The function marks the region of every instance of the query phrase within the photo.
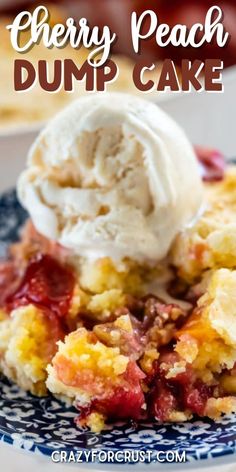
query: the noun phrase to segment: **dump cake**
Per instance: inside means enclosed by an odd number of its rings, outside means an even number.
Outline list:
[[[197,149],[195,153],[181,129],[153,104],[137,98],[113,94],[80,99],[51,122],[41,134],[30,151],[27,167],[18,181],[18,197],[31,216],[22,231],[20,240],[9,248],[9,258],[0,265],[0,366],[2,373],[22,387],[36,395],[52,394],[74,405],[78,412],[75,422],[96,432],[103,429],[105,422],[118,420],[184,421],[196,415],[217,419],[223,414],[236,411],[236,239],[235,235],[236,173],[234,168],[226,167],[222,156],[215,150]]]

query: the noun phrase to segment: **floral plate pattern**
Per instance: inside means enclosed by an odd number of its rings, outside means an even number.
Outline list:
[[[107,426],[101,434],[93,434],[85,428],[75,427],[74,421],[76,414],[75,409],[66,407],[63,403],[50,396],[40,399],[22,391],[3,377],[0,377],[0,440],[26,450],[50,456],[53,451],[84,451],[89,449],[120,451],[130,450],[135,451],[150,451],[151,458],[154,462],[157,451],[185,451],[187,462],[232,455],[236,453],[236,419],[234,415],[226,416],[216,422],[209,420],[201,421],[197,419],[187,423],[169,424],[161,425],[144,422],[138,425],[119,423]],[[17,200],[15,191],[10,191],[0,196],[0,257],[4,256],[9,243],[18,239],[20,229],[27,216]]]

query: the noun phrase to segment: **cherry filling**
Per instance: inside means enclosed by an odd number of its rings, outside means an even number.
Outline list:
[[[202,175],[203,181],[212,182],[222,180],[224,177],[224,173],[226,165],[225,159],[223,155],[218,151],[214,149],[197,146],[195,146],[195,150],[198,160],[201,165]]]
[[[213,396],[214,386],[208,386],[200,380],[195,378],[194,374],[191,367],[187,367],[186,371],[177,375],[173,378],[169,379],[166,378],[167,370],[164,370],[161,366],[163,359],[156,361],[147,401],[148,409],[148,416],[152,417],[161,422],[170,420],[170,414],[174,411],[184,411],[188,410],[192,413],[200,416],[204,415],[204,412],[206,405],[208,399]],[[174,361],[175,354],[170,354]]]
[[[83,407],[82,408],[78,405],[80,412],[78,420],[76,420],[80,423],[87,420],[86,419],[94,410],[104,414],[106,416],[111,420],[124,419],[129,419],[138,420],[142,419],[146,416],[146,412],[144,408],[145,400],[141,385],[141,380],[145,379],[145,374],[141,371],[135,362],[130,361],[127,367],[126,373],[124,374],[123,381],[120,386],[115,386],[107,395],[105,391],[103,396],[94,399],[89,406]]]
[[[204,412],[206,405],[208,399],[213,396],[213,391],[214,387],[208,386],[198,379],[193,385],[186,383],[182,386],[183,390],[184,398],[183,397],[184,403],[184,407],[197,415],[202,416]]]
[[[9,295],[19,283],[19,276],[17,273],[15,266],[13,262],[4,262],[0,264],[0,307],[4,307],[6,300]]]
[[[207,400],[213,396],[214,386],[208,386],[200,380],[196,378],[191,368],[187,368],[186,372],[179,374],[173,379],[166,379],[167,370],[162,369],[163,357],[160,361],[155,362],[155,368],[151,376],[147,381],[147,385],[149,382],[149,390],[145,397],[140,384],[140,375],[136,378],[136,382],[132,381],[127,385],[117,387],[109,394],[93,400],[90,405],[81,408],[78,404],[80,412],[77,422],[82,424],[94,410],[104,414],[110,420],[124,419],[140,420],[149,419],[164,422],[171,420],[171,414],[176,411],[184,412],[187,410],[192,413],[203,417]],[[167,355],[169,359],[176,360],[176,356],[173,352]],[[130,371],[132,376],[132,363],[130,363]]]
[[[68,312],[70,305],[74,287],[75,281],[74,275],[71,269],[61,264],[49,255],[40,255],[31,261],[27,267],[24,275],[17,289],[10,295],[6,299],[6,304],[9,311],[18,307],[30,304],[36,305],[43,309],[47,309],[59,317],[65,316]]]
[[[130,419],[139,420],[143,418],[145,413],[142,407],[145,402],[143,393],[140,387],[130,388],[128,389],[124,387],[117,387],[112,394],[105,399],[94,400],[91,405],[91,409],[98,411],[105,414],[110,419]]]

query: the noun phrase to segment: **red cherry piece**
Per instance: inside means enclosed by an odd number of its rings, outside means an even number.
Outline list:
[[[124,387],[119,387],[114,390],[113,394],[104,399],[95,400],[92,404],[92,410],[94,409],[105,414],[109,419],[131,419],[136,420],[141,419],[144,415],[144,411],[142,408],[145,402],[144,395],[142,391],[140,386],[136,386],[138,387],[128,389]]]
[[[4,307],[6,302],[6,300],[9,295],[15,288],[18,285],[19,281],[19,276],[17,273],[14,263],[10,261],[5,261],[7,262],[2,262],[0,265],[0,307]]]
[[[7,307],[11,310],[19,306],[26,305],[31,303],[48,310],[60,317],[65,316],[68,312],[72,296],[75,281],[74,279],[74,275],[71,269],[61,264],[49,255],[40,255],[29,263],[22,280],[19,286],[14,293],[7,298]]]
[[[224,177],[224,173],[226,165],[225,159],[222,153],[217,150],[210,148],[206,148],[198,146],[195,146],[195,151],[199,162],[201,167],[201,171],[203,180],[204,181],[212,182],[222,180]]]
[[[193,371],[190,366],[187,366],[186,371],[170,379],[165,378],[167,372],[174,364],[176,358],[172,357],[172,353],[168,354],[168,353],[161,356],[160,360],[155,365],[155,373],[151,380],[151,388],[148,397],[148,415],[151,419],[153,416],[159,421],[169,421],[171,413],[176,410],[181,411],[189,410],[194,414],[201,416],[204,415],[204,412],[206,405],[208,399],[213,396],[213,387],[205,385],[201,380],[196,379]],[[160,367],[164,361],[166,366],[164,370]]]
[[[104,394],[96,398],[88,405],[82,407],[78,404],[77,406],[80,412],[77,422],[81,424],[84,422],[91,412],[97,411],[106,415],[110,420],[125,419],[131,419],[135,420],[142,419],[146,416],[146,412],[144,409],[145,400],[140,381],[145,378],[145,374],[140,369],[135,362],[130,361],[121,383],[120,385],[117,385],[108,392],[104,392]]]

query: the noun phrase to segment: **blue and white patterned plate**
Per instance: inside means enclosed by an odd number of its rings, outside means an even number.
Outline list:
[[[20,390],[17,386],[10,383],[4,378],[0,378],[0,439],[5,442],[29,451],[35,452],[50,456],[54,450],[76,451],[80,450],[84,451],[89,449],[107,451],[149,451],[146,461],[155,461],[158,451],[179,451],[179,455],[185,451],[187,461],[199,463],[200,460],[224,457],[233,461],[236,453],[236,416],[226,416],[215,423],[209,420],[201,421],[197,419],[187,423],[169,424],[162,425],[146,423],[142,423],[137,427],[131,424],[120,423],[113,425],[108,425],[101,434],[94,434],[85,429],[75,427],[74,420],[76,412],[73,408],[69,408],[59,401],[50,396],[40,399]],[[9,243],[17,239],[19,230],[27,216],[17,201],[14,190],[0,196],[0,256],[3,255]]]

